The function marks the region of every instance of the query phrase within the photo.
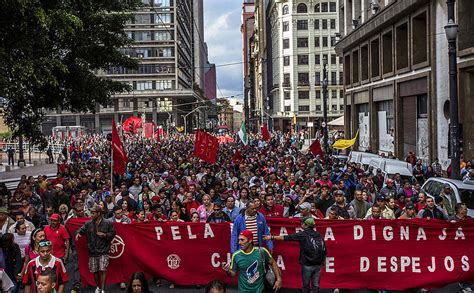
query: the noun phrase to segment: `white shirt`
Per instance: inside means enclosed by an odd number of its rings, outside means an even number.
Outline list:
[[[20,235],[16,233],[14,233],[14,242],[18,244],[19,247],[21,252],[21,256],[24,257],[25,255],[25,248],[29,245],[30,241],[30,238],[31,232],[27,230],[25,235]]]
[[[0,275],[1,283],[3,292],[6,292],[12,289],[13,289],[14,285],[13,283],[6,273],[5,273],[3,268],[0,268]]]

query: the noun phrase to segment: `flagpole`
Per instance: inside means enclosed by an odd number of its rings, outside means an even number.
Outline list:
[[[111,140],[111,189],[110,191],[112,194],[113,190],[113,183],[114,185],[113,181],[114,177],[113,179],[113,143]]]

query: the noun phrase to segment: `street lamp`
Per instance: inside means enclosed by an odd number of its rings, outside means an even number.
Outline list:
[[[328,60],[327,59],[326,55],[324,55],[323,58],[323,80],[322,84],[323,92],[323,121],[322,125],[323,131],[323,144],[325,155],[327,156],[329,148],[328,143],[328,139],[327,118],[327,108],[328,88],[327,67]]]
[[[197,107],[188,113],[184,115],[182,115],[182,116],[184,120],[184,133],[187,134],[187,117],[194,112],[201,108],[208,107],[206,106],[199,106]]]
[[[451,137],[450,141],[451,151],[451,155],[452,179],[460,179],[460,158],[459,131],[458,108],[458,99],[457,76],[457,52],[456,45],[458,30],[458,26],[455,22],[455,9],[454,11],[455,0],[447,0],[448,16],[448,23],[444,28],[448,43],[449,67],[449,79],[450,101],[450,129]]]

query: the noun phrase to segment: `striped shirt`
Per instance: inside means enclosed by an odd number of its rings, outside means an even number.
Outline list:
[[[253,236],[253,241],[254,245],[258,245],[258,234],[256,216],[250,217],[246,215],[245,222],[246,220],[246,229],[252,232]]]

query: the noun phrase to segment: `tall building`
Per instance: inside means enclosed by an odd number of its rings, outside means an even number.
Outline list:
[[[338,3],[334,1],[316,1],[312,0],[298,1],[271,1],[267,8],[267,16],[268,20],[267,29],[269,35],[267,47],[267,62],[272,66],[268,71],[268,82],[270,89],[267,94],[269,100],[270,112],[274,122],[274,129],[288,131],[295,128],[294,122],[299,129],[313,125],[313,131],[321,125],[323,116],[323,74],[324,62],[326,62],[328,89],[327,101],[328,121],[343,116],[343,104],[342,65],[334,50],[337,32],[339,31],[338,10]]]
[[[450,133],[449,129],[450,109],[448,44],[444,28],[448,21],[447,5],[445,0],[340,0],[341,30],[343,37],[336,47],[338,54],[344,58],[345,109],[345,132],[347,137],[352,137],[359,130],[358,150],[365,150],[369,148],[380,153],[392,152],[400,159],[405,158],[409,152],[413,152],[426,163],[438,158],[445,169],[450,163]],[[456,21],[459,25],[457,58],[458,76],[458,104],[461,135],[462,150],[466,159],[474,158],[474,123],[472,90],[474,86],[474,37],[472,33],[474,26],[474,20],[471,15],[474,10],[474,0],[456,0]]]
[[[97,105],[96,114],[75,114],[59,112],[48,113],[42,129],[45,134],[50,134],[52,127],[59,125],[67,126],[80,125],[96,131],[110,131],[112,116],[117,121],[122,121],[132,115],[140,117],[144,114],[147,122],[153,122],[158,125],[184,125],[182,116],[193,110],[196,106],[195,102],[201,100],[200,92],[205,92],[204,69],[207,62],[207,50],[204,42],[203,19],[203,0],[141,0],[144,5],[134,16],[131,22],[127,24],[125,29],[126,33],[134,42],[131,47],[120,49],[131,57],[139,59],[139,66],[137,70],[132,70],[119,67],[111,67],[107,71],[98,73],[99,75],[129,83],[133,90],[129,92],[115,95],[110,104],[103,107]],[[195,126],[196,120],[188,118],[188,129]]]
[[[247,125],[249,125],[251,100],[253,105],[255,99],[254,80],[254,64],[251,49],[251,44],[253,39],[254,25],[254,20],[255,4],[254,0],[244,0],[242,7],[242,22],[241,26],[242,40],[242,45],[243,49],[242,52],[243,61],[244,99],[244,105],[243,107],[244,119]]]

